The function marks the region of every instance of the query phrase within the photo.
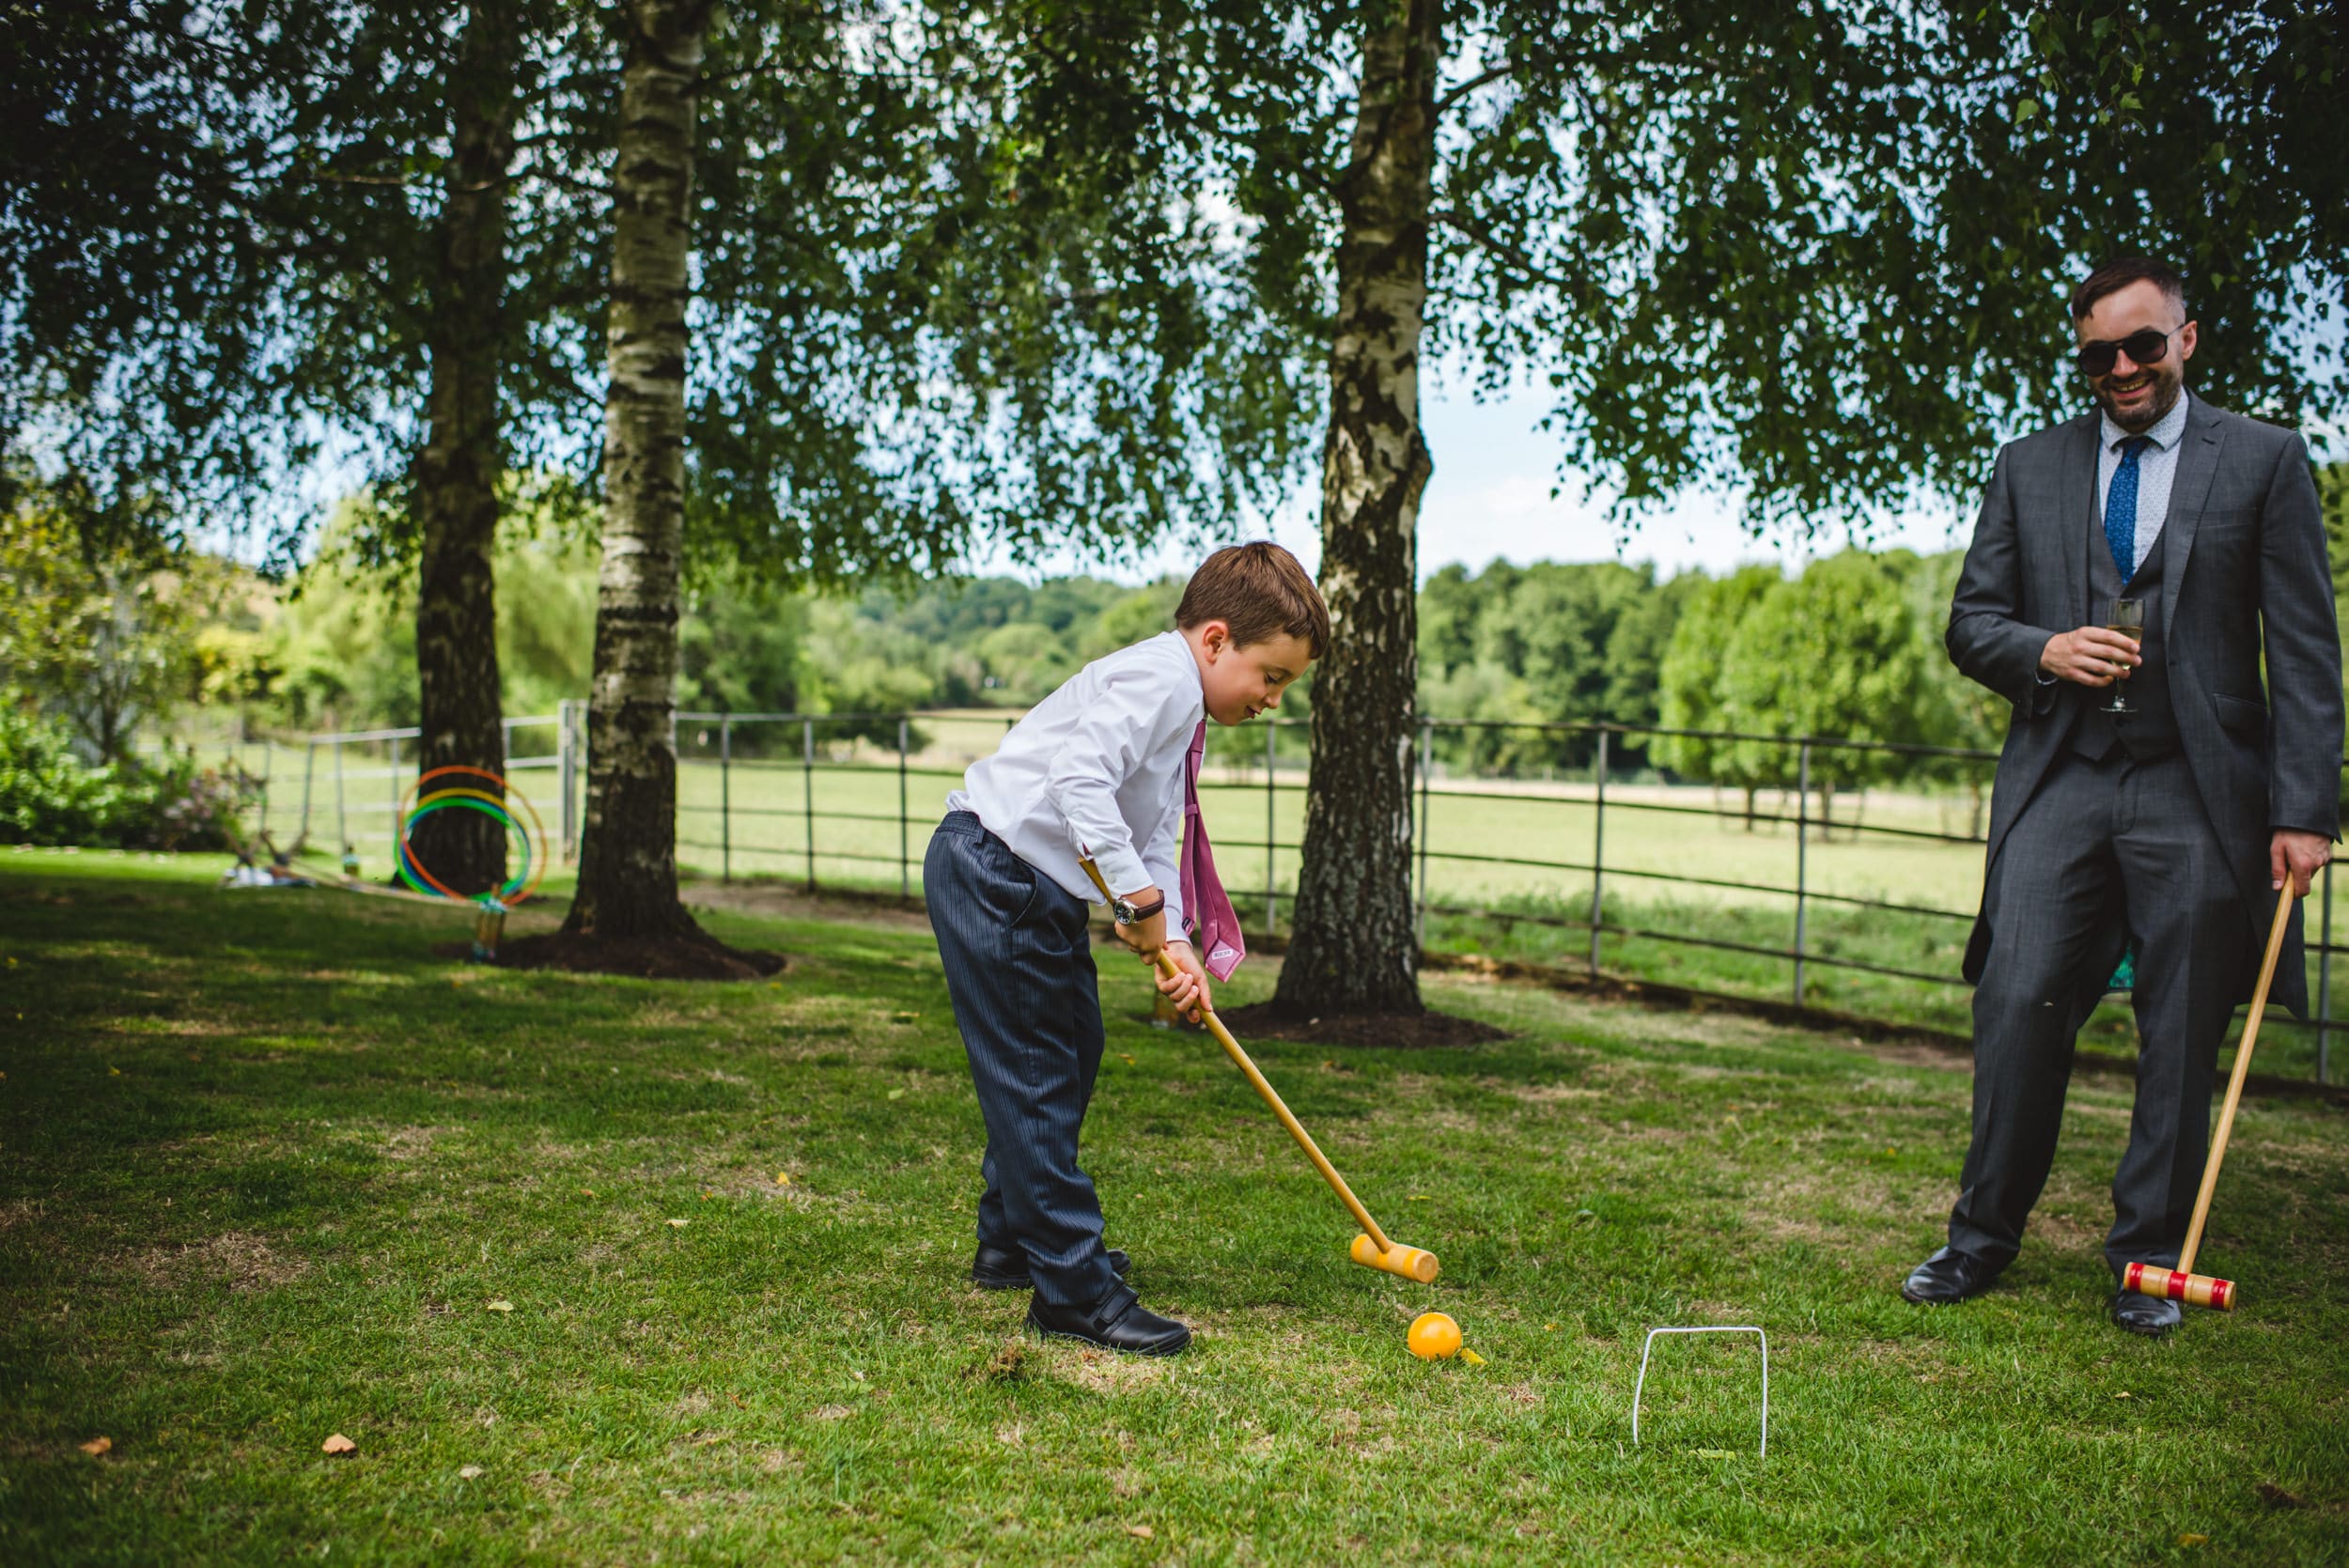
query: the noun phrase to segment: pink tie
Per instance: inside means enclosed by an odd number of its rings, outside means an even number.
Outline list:
[[[1197,783],[1203,762],[1207,725],[1203,719],[1190,745],[1186,768],[1185,815],[1180,873],[1180,893],[1187,924],[1194,934],[1206,969],[1219,981],[1228,980],[1247,955],[1239,921],[1216,871],[1202,817]]]

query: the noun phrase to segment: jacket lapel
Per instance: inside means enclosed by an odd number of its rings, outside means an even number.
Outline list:
[[[2089,624],[2090,603],[2088,553],[2090,535],[2098,533],[2096,415],[2077,419],[2063,447],[2060,493],[2068,499],[2068,505],[2085,507],[2085,514],[2060,507],[2059,516],[2064,519],[2062,543],[2067,599],[2073,628]]]
[[[2224,424],[2217,411],[2199,399],[2191,399],[2186,431],[2181,441],[2176,471],[2164,524],[2165,549],[2162,587],[2161,626],[2165,642],[2169,637],[2193,542],[2215,476]]]

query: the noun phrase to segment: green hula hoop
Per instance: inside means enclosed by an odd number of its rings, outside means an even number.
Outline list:
[[[408,840],[415,823],[428,815],[450,807],[461,807],[478,812],[501,823],[521,843],[521,870],[498,890],[494,896],[502,903],[521,890],[527,882],[532,861],[530,836],[508,812],[487,801],[464,798],[449,799],[428,798],[412,809],[402,824],[398,843],[397,876],[411,888],[423,895],[439,898],[445,895],[425,884],[413,867]]]

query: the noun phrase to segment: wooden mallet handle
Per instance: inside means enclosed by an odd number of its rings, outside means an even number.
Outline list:
[[[2246,1024],[2234,1059],[2229,1085],[2213,1138],[2188,1231],[2175,1269],[2132,1262],[2124,1272],[2124,1289],[2222,1311],[2232,1311],[2237,1294],[2232,1281],[2192,1272],[2256,1042],[2297,891],[2288,874],[2285,886],[2278,894],[2276,910]]]
[[[1203,996],[1197,1004],[1202,1022],[1253,1087],[1364,1232],[1353,1244],[1349,1254],[1357,1263],[1423,1282],[1433,1281],[1439,1268],[1439,1260],[1430,1252],[1392,1242],[1227,1029]],[[1182,971],[1162,946],[1152,955],[1159,970],[1171,979]],[[1095,862],[1088,856],[1080,862],[1105,899],[1113,898]]]

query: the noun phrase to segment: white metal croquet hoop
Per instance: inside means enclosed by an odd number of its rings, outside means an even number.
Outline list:
[[[1639,1442],[1640,1404],[1654,1341],[1661,1334],[1755,1334],[1761,1343],[1761,1442],[1757,1458],[1766,1458],[1768,1406],[1768,1358],[1766,1334],[1760,1327],[1752,1326],[1702,1326],[1698,1327],[1661,1327],[1650,1329],[1644,1342],[1632,1414],[1632,1435],[1635,1447]]]

